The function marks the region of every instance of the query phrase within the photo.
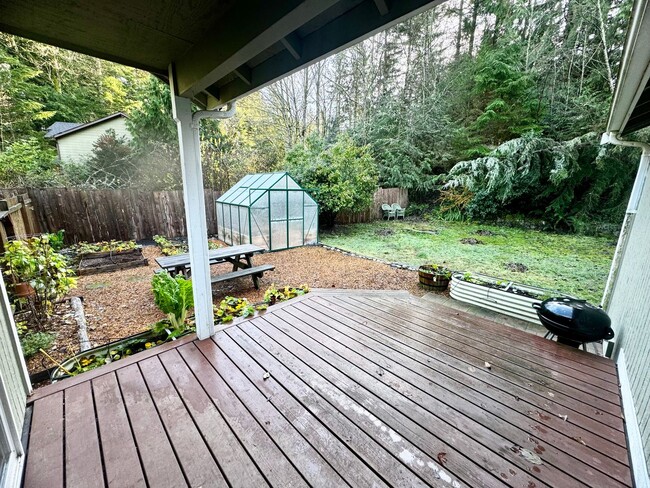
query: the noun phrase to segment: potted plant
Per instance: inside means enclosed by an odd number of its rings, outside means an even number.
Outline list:
[[[452,275],[452,271],[445,267],[435,264],[427,264],[419,267],[418,274],[420,286],[428,290],[441,292],[447,289]]]
[[[33,253],[28,244],[19,240],[15,240],[6,244],[5,249],[5,253],[2,257],[2,263],[5,275],[10,276],[11,280],[13,295],[18,298],[26,298],[34,295],[35,291],[30,282],[34,277],[37,269]]]

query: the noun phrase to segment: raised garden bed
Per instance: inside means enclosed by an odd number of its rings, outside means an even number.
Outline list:
[[[454,273],[451,280],[450,294],[452,298],[529,322],[539,324],[539,320],[533,305],[551,297],[567,297],[569,296],[554,290],[535,287],[515,282],[497,279],[486,275]]]
[[[107,251],[86,253],[81,256],[78,268],[78,275],[84,275],[115,271],[117,270],[148,265],[148,260],[142,255],[142,248],[139,246],[133,249],[121,251]]]

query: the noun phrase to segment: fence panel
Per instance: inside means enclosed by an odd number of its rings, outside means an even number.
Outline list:
[[[378,220],[382,218],[381,205],[385,203],[389,204],[398,203],[402,208],[406,208],[409,202],[408,197],[408,190],[399,188],[380,188],[375,193],[373,199],[373,203],[371,207],[365,211],[356,213],[342,212],[337,216],[336,223],[343,224],[369,222],[374,220]]]
[[[34,217],[42,232],[54,232],[60,229],[65,229],[66,241],[70,243],[82,241],[97,241],[115,239],[125,240],[132,239],[141,240],[159,234],[170,237],[183,236],[186,232],[184,205],[182,191],[163,191],[155,192],[124,189],[120,190],[87,190],[60,188],[34,188],[32,189],[0,189],[0,196],[15,195],[28,192],[35,213]],[[209,234],[217,234],[217,224],[214,209],[214,202],[222,193],[206,188],[204,192]]]

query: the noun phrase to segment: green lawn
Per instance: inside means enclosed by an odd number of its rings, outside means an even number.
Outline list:
[[[339,226],[333,232],[322,232],[320,236],[322,243],[376,258],[415,265],[430,263],[442,264],[454,270],[481,273],[501,278],[557,290],[586,299],[596,304],[600,303],[616,242],[614,238],[571,235],[458,222],[428,221],[416,222],[410,221],[380,222]],[[522,263],[529,269],[525,273],[506,269],[506,263]],[[459,241],[465,238],[476,238],[484,243],[475,245],[463,244]],[[494,235],[476,235],[479,230],[489,231]]]

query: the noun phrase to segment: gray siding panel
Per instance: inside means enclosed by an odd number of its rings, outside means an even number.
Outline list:
[[[8,303],[4,282],[0,277],[0,378],[7,393],[12,412],[12,419],[15,427],[20,430],[22,428],[26,405],[27,391],[24,377],[23,362],[15,342],[14,327],[11,312],[7,307]]]
[[[608,310],[616,335],[616,354],[622,348],[625,352],[628,373],[636,412],[643,442],[646,462],[650,467],[650,181],[645,186],[635,219],[629,231],[627,244],[620,265],[619,272]]]

